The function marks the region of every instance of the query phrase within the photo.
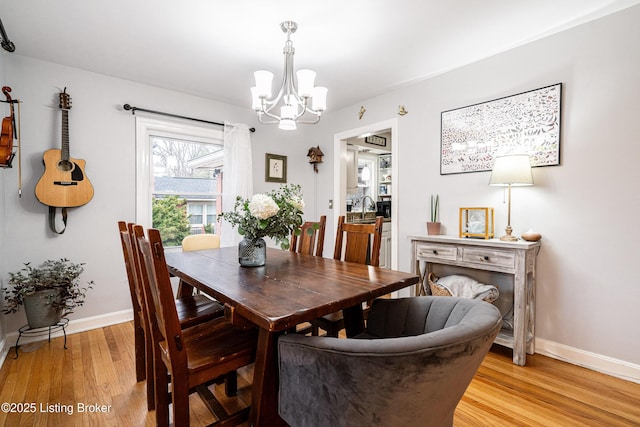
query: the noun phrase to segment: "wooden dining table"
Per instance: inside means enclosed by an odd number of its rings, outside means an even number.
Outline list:
[[[248,268],[239,266],[237,247],[215,249],[187,252],[167,252],[165,256],[170,273],[183,280],[182,290],[189,292],[188,284],[233,308],[235,314],[259,327],[259,334],[253,379],[250,421],[253,426],[276,426],[285,424],[278,414],[278,376],[277,343],[279,336],[297,325],[328,314],[342,310],[344,315],[346,334],[350,337],[362,331],[364,327],[362,303],[415,284],[419,281],[418,275],[326,258],[304,255],[268,247],[266,266]]]

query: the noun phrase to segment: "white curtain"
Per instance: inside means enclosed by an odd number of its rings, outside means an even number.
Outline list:
[[[252,154],[249,127],[244,124],[237,124],[225,123],[224,130],[224,153],[222,211],[225,212],[233,210],[237,196],[244,198],[250,198],[253,194]],[[221,246],[236,246],[241,239],[241,237],[237,232],[228,222],[223,220],[221,232]]]

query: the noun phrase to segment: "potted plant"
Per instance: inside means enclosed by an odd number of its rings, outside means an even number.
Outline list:
[[[430,204],[430,221],[427,222],[427,231],[428,235],[440,235],[441,224],[439,221],[439,195],[431,195]]]
[[[33,329],[55,325],[63,318],[72,313],[75,308],[84,304],[87,291],[93,287],[94,282],[89,280],[84,287],[80,282],[79,277],[84,271],[84,263],[73,263],[64,257],[59,260],[47,260],[39,267],[34,267],[29,263],[25,263],[23,268],[17,272],[9,274],[10,278],[8,282],[12,287],[4,290],[4,303],[3,313],[8,314],[17,312],[24,305],[29,327]]]

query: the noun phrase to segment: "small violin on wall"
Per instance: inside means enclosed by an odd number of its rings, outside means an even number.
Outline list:
[[[15,121],[13,101],[10,95],[11,87],[5,86],[1,88],[3,93],[6,97],[6,101],[10,104],[10,115],[2,119],[2,131],[0,139],[0,166],[5,167],[10,167],[14,155],[13,152],[13,141],[15,137],[14,128],[15,130]]]

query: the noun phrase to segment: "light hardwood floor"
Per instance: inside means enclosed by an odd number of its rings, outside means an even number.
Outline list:
[[[16,360],[12,349],[0,371],[0,403],[7,402],[17,411],[22,404],[23,413],[0,411],[0,426],[153,426],[155,422],[154,412],[147,412],[144,383],[135,383],[132,322],[68,336],[68,349],[64,351],[61,337],[39,346],[27,345]],[[640,385],[601,374],[539,355],[528,356],[525,368],[511,364],[511,351],[495,345],[485,360],[456,410],[454,426],[640,426]],[[250,403],[251,369],[239,373],[239,397],[222,402],[230,408],[242,408]],[[208,412],[196,394],[191,397],[191,426],[204,426],[216,420]],[[222,397],[221,390],[216,388],[215,393]]]

